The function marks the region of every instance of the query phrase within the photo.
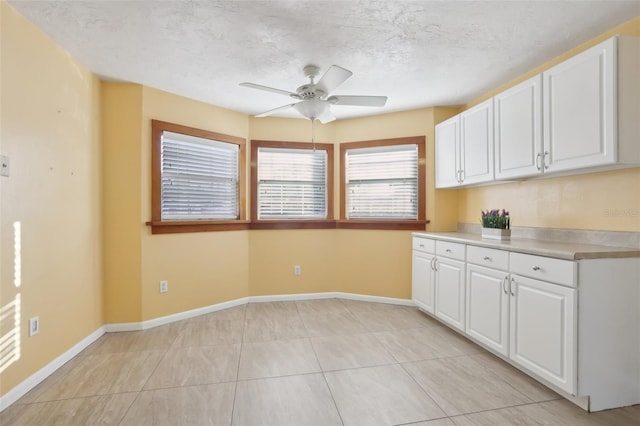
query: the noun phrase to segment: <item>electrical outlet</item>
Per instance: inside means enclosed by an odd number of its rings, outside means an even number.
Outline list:
[[[301,266],[299,265],[295,265],[294,268],[294,275],[298,276],[301,275]]]
[[[38,318],[37,316],[30,319],[29,320],[29,335],[30,337],[35,335],[38,334],[39,330],[39,316]]]
[[[166,280],[161,280],[159,284],[159,289],[160,293],[164,293],[168,292],[168,281]]]
[[[4,176],[8,177],[10,172],[10,162],[9,157],[4,155],[0,155],[0,176]]]

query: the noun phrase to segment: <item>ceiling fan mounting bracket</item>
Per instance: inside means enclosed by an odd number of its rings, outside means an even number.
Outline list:
[[[319,75],[320,69],[318,66],[312,65],[308,65],[303,68],[304,75],[312,80]]]

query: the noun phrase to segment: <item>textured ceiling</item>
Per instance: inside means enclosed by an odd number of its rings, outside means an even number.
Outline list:
[[[357,0],[181,1],[117,1],[113,0],[61,1],[7,0],[11,5],[87,67],[104,79],[139,83],[248,114],[255,114],[292,102],[287,96],[241,87],[237,84],[247,81],[291,91],[308,81],[301,71],[306,64],[316,64],[324,70],[334,63],[355,73],[333,94],[354,95],[385,95],[389,98],[385,108],[332,106],[338,119],[421,107],[463,104],[623,22],[640,15],[640,1],[427,1]]]

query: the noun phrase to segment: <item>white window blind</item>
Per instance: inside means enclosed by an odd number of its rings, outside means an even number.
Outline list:
[[[348,219],[417,219],[418,213],[418,146],[413,144],[351,149],[345,153],[346,183],[346,212]]]
[[[293,149],[260,147],[258,150],[257,167],[258,219],[323,219],[327,217],[327,150]]]
[[[239,145],[165,131],[162,136],[161,157],[161,210],[162,220],[231,220],[239,218],[239,184],[238,180],[239,158]]]

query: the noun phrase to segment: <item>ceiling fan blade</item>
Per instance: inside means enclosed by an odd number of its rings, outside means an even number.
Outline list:
[[[320,80],[316,83],[316,87],[321,90],[327,95],[349,78],[353,73],[345,68],[340,67],[336,65],[332,65],[325,73]]]
[[[284,90],[279,89],[261,85],[247,82],[242,82],[244,83],[240,83],[240,86],[267,91],[280,94],[287,96],[289,96],[293,98],[298,99],[300,98],[298,94]]]
[[[384,106],[386,104],[387,98],[386,96],[362,96],[340,95],[336,95],[328,98],[327,101],[335,105],[363,106],[380,107]]]
[[[323,110],[323,111],[317,118],[322,124],[326,124],[327,123],[335,120],[336,118],[331,111],[329,107]]]
[[[272,114],[287,110],[297,104],[295,103],[286,105],[261,113],[254,116],[256,117],[264,117],[272,115]]]

